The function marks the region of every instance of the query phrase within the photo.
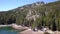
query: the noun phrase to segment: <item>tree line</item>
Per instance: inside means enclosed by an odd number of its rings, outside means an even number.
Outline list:
[[[31,8],[27,7],[29,8],[19,9],[20,8],[17,9],[4,12],[0,12],[0,24],[10,24],[15,23],[19,25],[23,25],[34,28],[37,27],[39,30],[41,27],[42,26],[46,26],[50,29],[54,31],[57,30],[59,30],[60,32],[60,1],[52,3],[50,3],[46,4],[42,6],[32,7],[34,8],[30,7]],[[40,15],[38,19],[37,17],[35,22],[33,19],[28,21],[28,20],[25,19],[27,13],[29,9],[34,10]]]

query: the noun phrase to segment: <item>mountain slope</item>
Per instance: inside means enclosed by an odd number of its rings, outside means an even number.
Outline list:
[[[26,16],[27,12],[29,12],[30,9],[31,11],[37,11],[37,13],[41,13],[42,14],[43,12],[50,12],[52,10],[52,8],[57,9],[60,8],[60,1],[57,1],[57,2],[52,2],[52,3],[44,4],[44,2],[37,2],[32,4],[26,5],[25,6],[19,7],[15,9],[9,10],[9,11],[0,12],[0,16],[1,14],[7,15],[8,14],[8,15],[11,15],[11,14],[16,14],[16,15],[18,14],[21,15],[21,14],[24,14]],[[37,3],[40,4],[39,6],[36,5]],[[34,5],[33,8],[32,5]],[[41,5],[42,3],[43,5]],[[34,7],[36,5],[36,7]],[[35,5],[34,4],[35,4]]]
[[[37,2],[37,3],[33,3],[33,4],[25,5],[26,6],[19,7],[15,9],[9,10],[10,11],[0,12],[0,24],[11,24],[11,23],[17,23],[17,24],[21,24],[22,26],[23,24],[27,26],[31,26],[34,27],[37,26],[39,27],[44,25],[44,26],[49,26],[49,28],[51,29],[51,28],[54,28],[54,25],[55,27],[59,25],[59,27],[58,28],[60,28],[60,23],[59,22],[60,22],[60,1],[52,2],[52,3],[44,4],[44,2]],[[38,24],[38,25],[35,24]],[[57,24],[55,25],[55,24]],[[52,27],[51,26],[52,25]],[[58,23],[59,23],[59,24]],[[57,29],[57,28],[56,28]],[[59,30],[60,30],[60,29]]]

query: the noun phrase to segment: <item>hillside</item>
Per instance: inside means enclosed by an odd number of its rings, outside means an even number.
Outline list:
[[[44,4],[44,2],[37,2],[32,4],[21,6],[23,7],[18,7],[18,8],[6,11],[2,12],[0,12],[0,24],[7,24],[16,23],[21,25],[30,26],[34,28],[35,27],[39,27],[40,28],[42,26],[48,26],[51,30],[51,28],[55,30],[57,29],[60,30],[60,1],[55,1],[57,2],[47,3],[49,4]],[[56,28],[56,26],[57,26],[57,27]]]

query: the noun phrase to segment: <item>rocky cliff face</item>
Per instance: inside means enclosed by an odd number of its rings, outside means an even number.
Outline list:
[[[32,20],[32,18],[35,22],[36,18],[40,17],[39,16],[39,13],[33,8],[44,5],[45,4],[42,0],[42,2],[36,2],[32,4],[26,5],[23,6],[18,8],[17,11],[18,9],[20,13],[21,9],[23,13],[24,11],[26,13],[26,17],[24,17],[28,20]],[[15,9],[15,11],[16,11],[16,10]]]
[[[32,18],[35,22],[36,18],[40,17],[39,16],[39,12],[38,14],[37,11],[29,9],[28,10],[28,11],[26,15],[26,19],[28,20],[32,20]],[[35,2],[35,3],[24,6],[25,7],[31,7],[29,8],[33,7],[34,8],[35,7],[44,5],[45,4],[42,0],[42,2]],[[21,9],[23,9],[22,7]]]
[[[57,10],[59,14],[60,9],[59,11],[60,7],[60,1],[56,1],[58,2],[54,2],[46,4],[43,2],[36,2],[31,4],[25,5],[21,7],[17,7],[17,8],[11,10],[0,12],[0,22],[1,24],[5,24],[6,22],[6,25],[9,21],[9,23],[12,22],[10,23],[14,22],[19,23],[23,21],[24,19],[31,20],[33,19],[35,22],[36,18],[44,16],[43,17],[45,16],[43,15],[47,16],[48,15],[49,16],[51,12],[51,15],[53,15]]]
[[[23,9],[23,7],[35,7],[40,6],[45,4],[43,1],[41,2],[37,2],[30,4],[22,6],[21,9]]]
[[[39,16],[36,11],[29,10],[29,11],[26,16],[27,21],[28,20],[32,20],[32,18],[35,22],[36,18],[40,17]]]

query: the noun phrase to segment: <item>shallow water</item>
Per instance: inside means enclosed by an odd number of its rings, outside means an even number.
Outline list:
[[[0,30],[0,34],[18,34],[18,32],[14,31],[9,31],[11,30],[7,31],[9,30]]]
[[[11,27],[0,27],[0,34],[18,34],[18,31],[14,31],[16,30]]]

